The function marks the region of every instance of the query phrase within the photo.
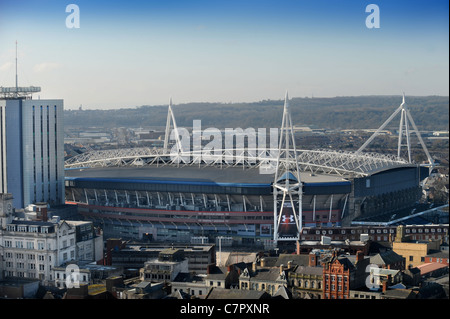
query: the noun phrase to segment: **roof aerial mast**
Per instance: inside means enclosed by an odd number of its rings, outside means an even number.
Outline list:
[[[18,49],[17,41],[16,39],[15,66],[15,87],[6,87],[0,86],[0,100],[15,99],[31,99],[33,94],[41,91],[40,87],[31,86],[27,87],[18,87]]]

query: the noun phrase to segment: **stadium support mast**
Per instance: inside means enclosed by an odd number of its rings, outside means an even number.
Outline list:
[[[289,105],[288,93],[286,91],[282,123],[280,134],[277,164],[273,186],[274,204],[274,242],[276,246],[279,241],[294,241],[299,240],[302,226],[302,183],[300,177],[300,171],[298,163],[294,134]]]
[[[411,148],[410,135],[411,131],[408,125],[411,125],[418,138],[421,145],[425,153],[429,163],[430,173],[434,166],[434,162],[428,151],[428,150],[414,121],[411,115],[408,107],[405,101],[405,96],[403,92],[402,103],[392,114],[372,135],[355,153],[358,153],[365,149],[367,145],[371,142],[398,113],[400,113],[400,120],[399,131],[398,144],[397,155],[398,159],[401,159],[401,155],[402,147],[406,146],[407,152],[408,162],[411,163],[412,162],[411,155]],[[404,137],[407,140],[405,145],[403,141]]]
[[[172,125],[175,137],[177,150],[177,154],[183,151],[181,144],[181,142],[178,130],[176,123],[175,117],[172,110],[172,98],[170,98],[169,102],[167,119],[165,132],[164,149],[164,153],[167,154],[170,152],[169,147],[169,142],[170,136],[172,132]]]

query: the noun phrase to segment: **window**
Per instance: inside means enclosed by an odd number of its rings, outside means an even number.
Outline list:
[[[413,256],[409,256],[409,261],[413,261]]]

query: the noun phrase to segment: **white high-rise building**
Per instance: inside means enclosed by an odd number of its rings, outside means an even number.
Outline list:
[[[23,208],[30,204],[38,202],[46,202],[52,205],[64,204],[64,148],[63,125],[63,100],[59,99],[51,100],[46,100],[23,98],[8,98],[0,101],[0,193],[11,193],[14,198],[13,204],[14,208]]]

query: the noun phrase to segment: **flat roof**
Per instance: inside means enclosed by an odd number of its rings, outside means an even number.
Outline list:
[[[182,167],[168,166],[161,167],[151,166],[143,167],[118,167],[70,169],[65,171],[66,180],[86,180],[127,182],[174,183],[186,183],[190,184],[194,183],[205,184],[245,186],[247,184],[265,186],[271,185],[274,179],[274,174],[261,174],[258,168],[244,169],[240,167],[228,167],[222,169],[218,167],[206,167],[186,166]],[[305,172],[301,174],[301,181],[306,184],[311,183],[325,184],[328,183],[331,185],[337,183],[349,184],[349,181],[341,177],[329,175],[315,174]]]

